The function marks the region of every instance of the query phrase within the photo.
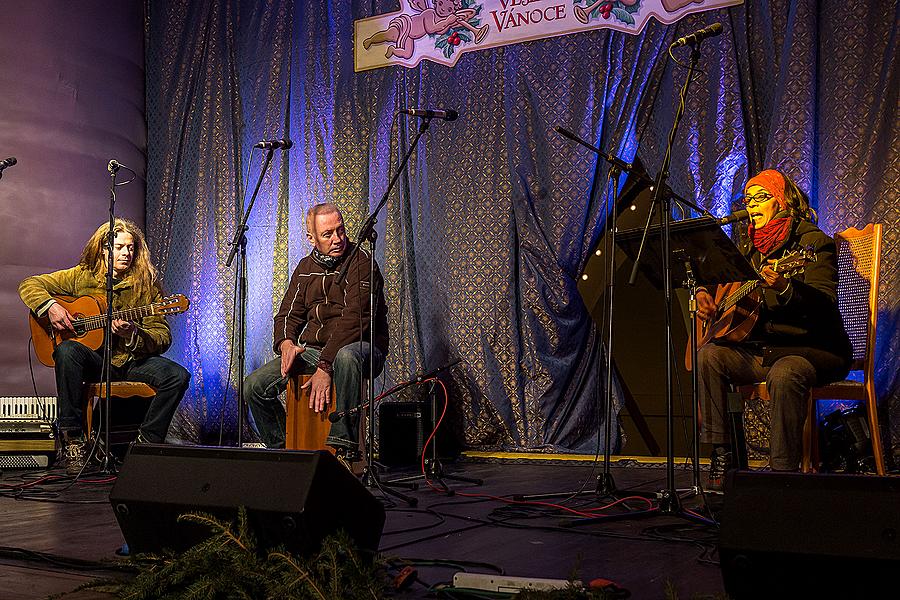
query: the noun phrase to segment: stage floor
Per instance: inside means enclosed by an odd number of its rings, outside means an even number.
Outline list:
[[[446,481],[455,492],[452,496],[435,492],[426,486],[409,493],[419,501],[415,509],[388,495],[383,498],[388,513],[380,548],[384,556],[407,559],[417,568],[420,581],[397,597],[426,598],[427,586],[449,581],[461,570],[518,577],[567,579],[574,575],[583,582],[604,577],[629,590],[632,598],[663,598],[670,584],[681,599],[722,595],[723,587],[715,550],[718,528],[652,512],[644,517],[567,527],[577,515],[546,505],[508,503],[514,495],[586,490],[591,494],[563,502],[570,511],[597,514],[621,513],[621,507],[603,508],[607,502],[593,494],[603,465],[559,459],[552,455],[531,455],[532,461],[505,455],[472,455],[444,468],[447,473],[484,479],[482,486]],[[16,500],[10,496],[10,486],[60,472],[7,472],[3,476],[4,495],[0,500],[3,517],[0,563],[0,589],[5,600],[31,599],[73,590],[81,583],[116,573],[101,569],[99,563],[116,560],[115,551],[124,542],[107,499],[113,482],[94,475],[71,485],[71,478],[28,486],[29,493]],[[666,487],[666,471],[663,464],[620,460],[610,469],[618,490],[655,492]],[[688,488],[693,478],[690,469],[680,462],[675,468],[676,488]],[[702,496],[685,499],[685,508],[704,513]],[[110,597],[85,590],[67,597],[73,599]],[[422,566],[418,561],[439,561],[447,566]],[[641,499],[629,503],[634,510],[647,505]],[[719,497],[707,497],[714,509],[722,503]],[[39,495],[33,493],[38,486],[45,492]]]

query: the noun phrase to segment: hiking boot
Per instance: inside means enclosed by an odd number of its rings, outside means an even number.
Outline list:
[[[344,446],[334,446],[335,452],[335,458],[351,472],[355,475],[353,464],[359,462],[362,458],[359,450]]]
[[[60,452],[60,463],[66,470],[67,474],[72,475],[78,475],[84,468],[87,455],[84,439],[79,438],[66,438]]]
[[[707,483],[705,488],[707,492],[722,493],[724,488],[725,473],[733,467],[732,462],[732,452],[727,446],[716,446],[713,450],[710,459],[710,466],[708,474]]]

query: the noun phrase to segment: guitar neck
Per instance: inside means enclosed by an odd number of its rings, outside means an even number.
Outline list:
[[[727,297],[721,304],[721,310],[724,311],[730,309],[756,289],[757,289],[762,282],[756,280],[743,283],[738,289]]]
[[[118,320],[133,321],[153,314],[153,305],[147,305],[139,307],[126,309],[112,312],[112,320]],[[99,315],[95,315],[76,320],[75,323],[82,324],[85,331],[102,328],[106,326],[107,318],[107,314],[105,313]]]

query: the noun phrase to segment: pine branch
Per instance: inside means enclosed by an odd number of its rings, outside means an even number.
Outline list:
[[[292,590],[294,586],[305,581],[311,587],[319,598],[326,600],[326,597],[316,585],[310,573],[304,569],[295,561],[293,557],[282,552],[274,552],[269,555],[269,558],[278,559],[292,567],[300,576],[296,578],[285,586],[287,590]]]

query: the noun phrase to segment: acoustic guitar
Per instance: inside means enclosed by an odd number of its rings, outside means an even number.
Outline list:
[[[758,319],[763,300],[759,287],[763,283],[760,279],[743,282],[736,282],[717,286],[714,297],[718,309],[713,317],[705,321],[698,318],[696,336],[698,350],[713,339],[722,339],[733,342],[741,342],[750,334]],[[812,248],[806,248],[787,254],[772,264],[773,270],[787,278],[793,277],[803,272],[807,264],[816,260],[816,255]],[[692,367],[690,342],[688,342],[685,355],[686,370],[691,371]]]
[[[58,331],[53,328],[48,316],[38,317],[29,310],[29,320],[35,353],[41,363],[50,367],[54,367],[53,353],[56,347],[65,340],[74,340],[93,350],[102,347],[107,316],[104,298],[89,296],[74,297],[70,296],[54,296],[55,300],[72,315],[72,324],[75,331]],[[147,316],[179,314],[189,309],[190,302],[184,295],[174,294],[154,303],[139,307],[113,311],[112,320],[136,321]]]

